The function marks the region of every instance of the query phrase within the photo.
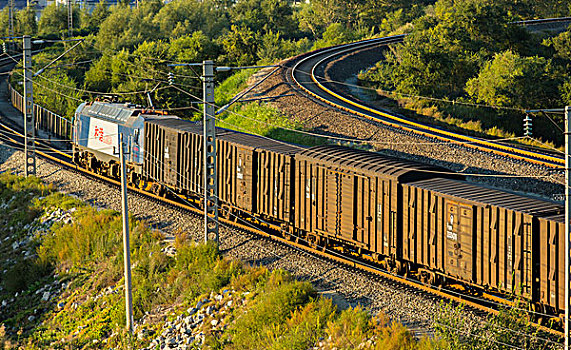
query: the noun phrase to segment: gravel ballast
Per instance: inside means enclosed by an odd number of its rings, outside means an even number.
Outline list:
[[[253,265],[263,265],[271,269],[283,269],[289,271],[298,279],[310,281],[320,293],[333,299],[340,308],[361,305],[374,314],[382,311],[392,319],[404,323],[418,335],[429,333],[432,316],[436,313],[439,301],[425,294],[382,279],[371,278],[368,274],[338,265],[268,240],[224,227],[220,227],[221,249],[225,256],[238,259]],[[85,177],[38,158],[37,167],[37,176],[47,183],[52,183],[58,191],[72,195],[97,207],[121,211],[120,192],[118,188]],[[130,213],[138,219],[144,220],[168,234],[173,235],[181,231],[189,232],[196,241],[203,240],[203,219],[177,210],[134,194],[130,194],[128,202]],[[24,153],[0,143],[0,171],[23,175]]]

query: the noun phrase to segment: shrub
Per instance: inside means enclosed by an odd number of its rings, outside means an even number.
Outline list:
[[[27,260],[20,260],[5,273],[3,277],[3,283],[7,291],[12,293],[24,291],[32,285],[50,275],[53,270],[51,265],[38,259],[29,259]]]
[[[303,282],[292,281],[291,276],[281,271],[274,271],[269,277],[265,286],[253,305],[247,312],[237,319],[235,324],[231,328],[232,339],[233,347],[237,349],[266,349],[271,347],[279,337],[286,333],[287,329],[285,323],[289,316],[315,297],[315,292],[313,288],[309,283]]]
[[[332,322],[329,323],[326,332],[332,339],[332,346],[343,349],[354,349],[370,335],[371,329],[370,317],[368,313],[359,307],[342,311],[338,318]]]

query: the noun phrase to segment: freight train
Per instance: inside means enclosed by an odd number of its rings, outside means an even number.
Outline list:
[[[371,260],[394,273],[414,276],[422,282],[437,285],[461,284],[464,288],[485,293],[521,296],[534,310],[561,318],[564,306],[564,207],[556,203],[467,182],[463,176],[438,167],[390,157],[371,152],[332,145],[323,145],[308,148],[217,127],[217,174],[221,215],[234,215],[269,223],[286,237],[304,240],[313,246],[339,250]],[[142,109],[128,104],[93,102],[78,106],[73,123],[74,162],[78,165],[112,177],[119,176],[118,134],[123,132],[128,148],[129,181],[137,186],[142,184],[157,194],[173,191],[201,203],[203,154],[202,124]]]

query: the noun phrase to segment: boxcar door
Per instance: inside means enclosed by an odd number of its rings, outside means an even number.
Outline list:
[[[326,183],[326,232],[332,235],[337,235],[339,232],[340,223],[339,221],[340,215],[339,200],[340,190],[339,192],[340,183],[340,175],[338,172],[331,170],[327,170]]]
[[[363,212],[364,208],[361,206],[356,209],[355,192],[355,182],[354,184],[355,177],[351,174],[340,173],[339,176],[339,183],[340,187],[339,196],[339,222],[340,228],[339,233],[341,238],[347,241],[354,241],[355,231],[355,211],[357,210]]]
[[[252,151],[244,148],[237,147],[236,174],[236,205],[240,208],[248,211],[252,211],[252,188],[253,184],[252,161]]]
[[[178,152],[178,132],[170,129],[166,129],[165,132],[164,158],[165,180],[166,184],[171,185],[169,186],[177,187],[178,183],[177,184],[178,164],[177,160]]]
[[[446,271],[453,276],[461,278],[467,281],[472,281],[472,257],[473,235],[472,231],[473,227],[473,207],[448,200],[446,203],[446,213],[447,217],[446,230]]]

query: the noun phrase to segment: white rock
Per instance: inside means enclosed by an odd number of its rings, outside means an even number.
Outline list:
[[[51,294],[50,296],[50,292],[44,292],[42,297],[42,301],[43,301],[47,302],[50,298]]]
[[[207,307],[205,312],[206,312],[207,315],[210,315],[216,311],[216,308],[212,305],[211,305]]]

